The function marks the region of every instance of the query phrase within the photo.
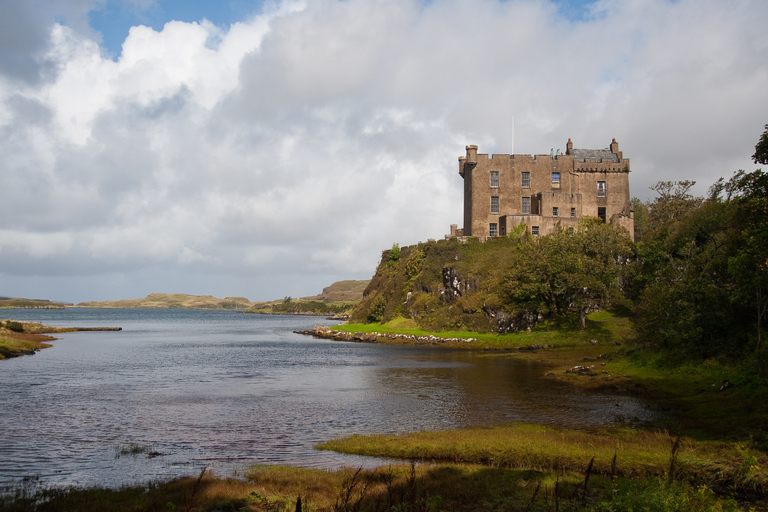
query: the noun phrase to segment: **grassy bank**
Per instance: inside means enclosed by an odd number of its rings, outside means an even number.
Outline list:
[[[357,332],[370,333],[374,332],[407,334],[414,336],[434,336],[442,338],[459,338],[476,340],[470,345],[462,343],[453,345],[457,347],[476,349],[495,349],[518,348],[541,344],[553,345],[559,348],[588,348],[598,343],[613,345],[625,343],[634,335],[633,327],[626,311],[617,310],[592,313],[587,318],[587,329],[581,330],[573,326],[562,326],[556,327],[545,325],[533,330],[504,334],[481,333],[468,331],[449,331],[431,332],[419,328],[414,321],[399,317],[385,323],[355,323],[333,326],[332,329],[347,332]]]
[[[537,425],[524,424],[486,429],[470,429],[440,432],[422,432],[399,436],[355,436],[323,443],[319,448],[354,454],[424,461],[479,464],[495,467],[552,472],[580,472],[592,461],[593,474],[643,478],[668,477],[672,472],[673,478],[699,485],[705,484],[725,492],[731,490],[761,496],[768,495],[768,458],[764,453],[745,443],[698,441],[691,438],[673,437],[666,432],[613,429],[595,433],[556,429]]]

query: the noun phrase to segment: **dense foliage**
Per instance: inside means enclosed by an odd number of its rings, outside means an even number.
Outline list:
[[[718,356],[737,356],[748,351],[763,352],[768,285],[768,176],[759,170],[749,173],[740,170],[727,181],[721,179],[711,188],[707,198],[695,198],[688,193],[693,182],[660,182],[655,188],[659,195],[654,201],[646,205],[648,214],[638,229],[637,248],[638,264],[633,284],[637,299],[638,325],[642,336],[675,352],[704,357]]]

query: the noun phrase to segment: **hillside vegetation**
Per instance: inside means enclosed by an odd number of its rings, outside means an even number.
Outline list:
[[[624,301],[619,284],[623,262],[632,255],[632,244],[626,235],[594,218],[583,219],[578,231],[572,234],[563,231],[544,237],[532,237],[527,231],[519,230],[506,237],[494,237],[483,243],[474,237],[463,243],[456,238],[384,251],[381,261],[362,301],[350,317],[353,322],[388,322],[398,317],[410,318],[421,328],[431,331],[468,331],[504,333],[527,329],[546,321],[565,321],[583,325],[588,312]]]

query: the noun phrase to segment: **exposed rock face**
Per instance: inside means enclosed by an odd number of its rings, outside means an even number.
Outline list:
[[[515,332],[532,328],[539,322],[543,320],[542,316],[530,312],[514,315],[508,313],[502,310],[496,309],[488,306],[484,306],[484,310],[488,316],[495,324],[495,331],[499,333],[506,333]]]

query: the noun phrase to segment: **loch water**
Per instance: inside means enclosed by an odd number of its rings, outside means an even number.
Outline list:
[[[285,464],[319,468],[379,465],[379,460],[313,449],[318,442],[354,434],[395,433],[505,424],[514,421],[529,421],[574,428],[589,428],[618,422],[654,420],[657,416],[642,399],[605,391],[584,391],[543,378],[546,367],[502,353],[427,347],[337,342],[298,335],[292,331],[312,327],[320,319],[306,316],[266,316],[227,311],[80,308],[59,310],[3,310],[1,317],[65,327],[122,327],[123,331],[62,333],[51,347],[32,355],[0,361],[0,489],[31,479],[45,486],[84,485],[119,486],[196,473],[205,466],[226,477],[251,464]]]

